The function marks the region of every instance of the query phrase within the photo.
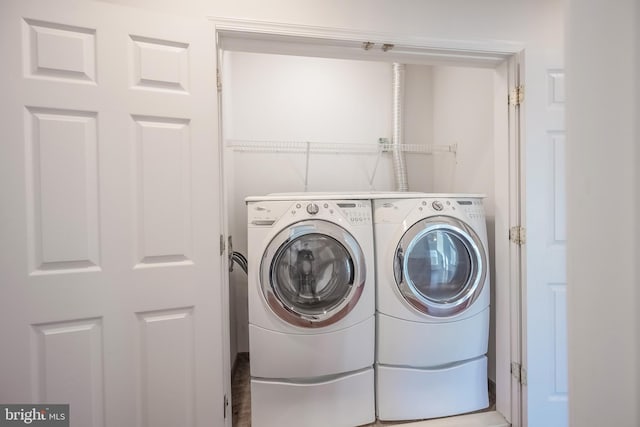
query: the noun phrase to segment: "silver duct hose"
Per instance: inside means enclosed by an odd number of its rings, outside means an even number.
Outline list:
[[[404,142],[403,131],[404,96],[405,76],[405,64],[393,63],[393,109],[392,107],[393,121],[392,148],[393,168],[395,177],[396,191],[408,191],[408,183],[405,158],[404,153],[401,146]]]

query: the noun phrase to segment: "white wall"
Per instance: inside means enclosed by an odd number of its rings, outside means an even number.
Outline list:
[[[640,239],[639,176],[638,171],[640,147],[639,133],[640,113],[639,103],[640,49],[640,5],[635,0],[622,0],[611,3],[570,0],[568,4],[567,95],[568,281],[568,306],[570,422],[572,426],[640,426],[640,373],[639,282],[638,269],[640,265],[638,246]]]
[[[433,69],[429,66],[411,65],[407,64],[405,68],[404,128],[404,144],[434,145],[434,116]],[[407,171],[407,181],[410,191],[432,192],[434,187],[434,171],[433,162],[434,156],[417,153],[405,153],[405,160]]]
[[[433,77],[434,97],[433,137],[436,144],[457,144],[457,152],[455,156],[440,153],[434,156],[434,188],[441,192],[464,192],[487,193],[486,207],[488,215],[493,216],[493,161],[493,128],[494,70],[458,67],[434,67]]]
[[[232,78],[231,89],[224,94],[231,93],[231,114],[227,115],[226,137],[233,139],[261,139],[333,142],[377,143],[377,137],[390,137],[391,69],[389,64],[374,62],[234,52],[227,52],[224,60],[227,67],[223,76]]]
[[[232,18],[371,31],[399,35],[411,35],[447,39],[472,40],[501,40],[535,42],[541,46],[548,45],[558,48],[556,34],[562,23],[562,16],[555,13],[560,5],[559,0],[485,0],[480,2],[471,0],[398,0],[391,2],[387,0],[327,0],[320,2],[312,0],[273,0],[266,2],[259,0],[186,0],[178,2],[174,0],[101,0],[107,2],[152,9],[172,14],[199,17],[206,16]]]

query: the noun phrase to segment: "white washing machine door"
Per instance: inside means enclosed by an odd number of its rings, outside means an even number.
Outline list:
[[[359,300],[365,284],[366,272],[364,257],[361,247],[352,235],[337,224],[322,220],[306,220],[295,223],[278,233],[267,246],[261,262],[260,273],[262,293],[271,310],[279,317],[290,324],[311,328],[327,326],[336,323],[350,312]]]
[[[394,263],[394,276],[401,295],[410,306],[422,313],[436,317],[450,317],[462,312],[478,298],[484,285],[488,269],[486,252],[481,240],[475,231],[464,222],[450,216],[435,216],[421,220],[410,227],[401,238],[395,250]]]

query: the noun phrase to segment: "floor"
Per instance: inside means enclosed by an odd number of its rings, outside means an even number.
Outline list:
[[[233,426],[242,427],[247,427],[251,426],[251,400],[250,381],[249,358],[248,353],[239,353],[232,377],[232,402]],[[412,424],[418,425],[414,421],[400,422],[386,422],[376,421],[375,423],[366,425],[366,427],[399,425],[403,424],[407,425]],[[495,391],[490,386],[489,391],[489,398],[490,404],[489,408],[478,412],[488,412],[495,411]],[[486,424],[489,425],[502,425],[499,419],[497,424]],[[476,425],[474,422],[467,425]],[[450,425],[463,425],[455,423]]]
[[[250,381],[249,358],[248,353],[239,353],[237,357],[232,376],[232,404],[233,426],[243,427],[247,427],[251,425],[251,398]]]

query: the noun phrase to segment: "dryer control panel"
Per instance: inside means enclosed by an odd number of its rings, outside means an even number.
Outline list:
[[[457,200],[456,202],[463,211],[472,219],[484,219],[485,217],[483,202],[481,199],[475,199],[473,200]]]
[[[471,218],[475,219],[484,217],[484,211],[482,199],[457,199],[439,198],[437,199],[423,199],[418,206],[418,210],[422,212],[426,212],[430,214],[451,214],[461,210]]]
[[[388,223],[395,224],[403,221],[410,215],[424,216],[445,215],[457,216],[461,214],[465,215],[472,220],[484,220],[484,211],[482,198],[476,197],[432,197],[434,198],[406,199],[384,199],[374,200],[374,204],[375,208],[374,213],[375,221],[378,225]]]

